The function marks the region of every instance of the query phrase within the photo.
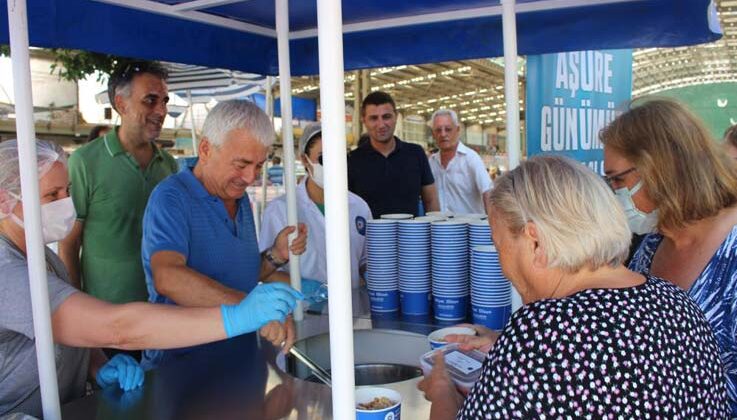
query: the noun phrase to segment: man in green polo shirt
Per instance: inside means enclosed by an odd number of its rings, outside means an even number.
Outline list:
[[[111,75],[108,88],[111,103],[121,118],[121,126],[96,139],[74,152],[69,159],[69,171],[72,197],[78,217],[71,234],[60,244],[59,253],[70,273],[73,281],[86,292],[98,298],[115,303],[146,301],[148,296],[141,258],[142,219],[150,193],[159,182],[177,170],[177,163],[171,155],[155,146],[154,141],[159,135],[167,112],[168,93],[166,84],[167,72],[160,64],[147,62],[135,62],[122,64]]]

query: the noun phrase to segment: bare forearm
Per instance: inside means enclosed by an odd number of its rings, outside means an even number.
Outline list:
[[[142,303],[133,303],[119,306],[113,325],[118,332],[119,341],[112,343],[111,347],[129,350],[149,348],[165,349],[191,346],[215,341],[226,338],[220,307],[198,308],[184,308],[171,305],[162,305]]]
[[[59,242],[59,255],[69,274],[72,285],[81,290],[81,276],[80,251],[82,243],[84,224],[81,220],[76,220],[71,231],[63,240]]]
[[[130,350],[152,348],[164,349],[197,345],[225,338],[225,334],[220,306],[205,308],[187,308],[170,305],[138,302],[120,305],[116,305],[96,299],[83,293],[74,293],[63,302],[54,312],[52,316],[53,333],[55,342],[69,346],[92,348],[106,347]]]
[[[440,211],[439,196],[435,184],[431,184],[422,187],[421,195],[423,202],[424,207],[426,212],[435,211]]]
[[[428,196],[430,197],[423,198],[423,203],[426,212],[437,211],[441,210],[440,209],[439,201],[437,196]]]
[[[264,253],[261,253],[261,262],[259,280],[264,280],[273,276],[273,274],[277,272],[277,268],[272,264],[265,258]]]
[[[239,302],[245,297],[245,293],[228,287],[185,266],[164,267],[154,272],[155,282],[157,291],[181,306],[190,307],[209,307],[224,304],[235,304]]]
[[[290,284],[291,281],[290,274],[286,272],[280,271],[274,271],[270,276],[269,274],[268,278],[264,279],[264,282],[282,282],[288,284]]]
[[[462,404],[462,400],[459,399],[458,393],[453,393],[453,395],[447,395],[442,398],[433,399],[430,416],[430,420],[452,420],[457,418],[457,414]]]
[[[70,243],[63,241],[59,243],[59,256],[68,271],[71,283],[76,288],[81,290],[80,248],[79,244],[75,242]]]

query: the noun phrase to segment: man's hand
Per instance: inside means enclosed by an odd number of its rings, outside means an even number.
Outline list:
[[[282,323],[273,320],[260,329],[259,334],[276,347],[281,347],[283,344],[283,352],[287,353],[294,343],[296,338],[295,327],[294,321],[291,315]]]
[[[282,261],[289,261],[289,250],[296,255],[300,255],[305,251],[307,242],[307,228],[305,224],[299,222],[298,227],[298,235],[292,242],[291,248],[289,247],[288,236],[297,229],[293,226],[288,226],[281,230],[275,239],[272,251],[273,255]]]

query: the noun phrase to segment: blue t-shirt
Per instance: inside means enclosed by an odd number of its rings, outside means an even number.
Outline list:
[[[737,301],[734,296],[737,291],[737,226],[735,226],[709,261],[704,269],[687,292],[704,313],[711,326],[719,345],[727,382],[727,391],[731,406],[732,416],[737,416]],[[629,264],[629,269],[646,275],[650,274],[653,256],[663,239],[661,234],[649,234],[643,241]]]
[[[202,184],[194,175],[191,168],[187,168],[163,181],[154,189],[148,201],[143,220],[142,258],[150,302],[155,303],[175,304],[169,298],[158,293],[154,285],[151,269],[151,256],[160,251],[173,251],[184,255],[188,267],[231,288],[248,293],[258,284],[261,262],[251,207],[247,194],[239,200],[235,220],[231,219],[221,199],[208,193]],[[147,367],[152,367],[163,361],[159,351],[147,350],[144,357]],[[170,350],[166,356],[183,352],[181,350]]]

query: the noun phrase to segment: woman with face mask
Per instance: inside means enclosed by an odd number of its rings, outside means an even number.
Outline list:
[[[637,104],[616,119],[599,134],[604,146],[606,179],[626,213],[630,229],[637,234],[647,234],[629,265],[632,270],[666,279],[685,290],[706,315],[716,335],[725,369],[733,416],[737,414],[737,270],[737,165],[726,155],[701,122],[683,106],[673,101],[659,99]]]
[[[325,214],[324,191],[325,179],[323,170],[321,126],[319,123],[306,127],[299,141],[299,154],[308,175],[296,188],[298,218],[299,222],[306,224],[310,233],[306,250],[300,257],[300,271],[303,278],[302,291],[309,297],[322,284],[327,282],[327,260],[325,240]],[[365,201],[355,194],[348,192],[348,200],[351,270],[351,283],[354,288],[359,286],[360,276],[366,263],[365,238],[366,221],[371,219],[371,212]],[[273,201],[265,208],[259,240],[259,246],[262,251],[271,246],[276,236],[287,224],[286,196],[282,195]],[[286,266],[274,276],[282,280],[288,281],[288,267]]]
[[[46,247],[45,256],[59,392],[62,403],[84,396],[88,376],[102,387],[117,386],[126,391],[142,386],[144,379],[143,371],[134,359],[120,353],[108,361],[102,350],[89,348],[109,347],[127,350],[150,348],[164,349],[191,346],[219,340],[258,330],[263,325],[273,320],[283,320],[294,308],[301,294],[282,284],[257,286],[240,304],[209,308],[183,308],[143,303],[116,305],[96,299],[79,291],[69,284],[69,276],[59,257]],[[41,417],[41,402],[35,352],[34,334],[27,260],[17,141],[11,140],[0,143],[0,390],[0,417],[12,413],[23,413]],[[37,141],[37,153],[43,241],[48,244],[62,239],[70,232],[76,217],[75,210],[68,193],[68,183],[65,152],[56,143]]]

